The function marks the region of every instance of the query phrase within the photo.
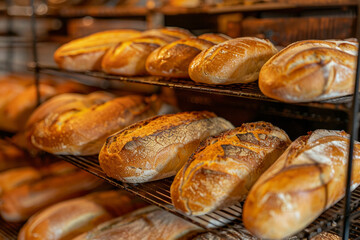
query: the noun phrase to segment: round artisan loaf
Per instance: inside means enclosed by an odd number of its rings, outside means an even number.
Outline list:
[[[306,40],[291,44],[274,56],[262,67],[259,77],[259,86],[261,91],[267,96],[285,102],[306,102],[323,100],[346,95],[353,93],[355,81],[356,59],[357,51],[358,47],[356,43],[348,41],[324,40]]]
[[[259,39],[254,37],[243,37],[234,39],[221,43],[201,52],[200,54],[196,56],[189,66],[189,75],[192,81],[210,84],[223,84],[246,83],[257,80],[259,75],[260,70],[264,63],[277,52],[277,51],[273,44],[268,40]]]
[[[108,176],[125,182],[138,183],[152,181],[172,176],[176,174],[201,141],[208,137],[233,128],[232,124],[224,119],[216,116],[214,113],[203,111],[201,112],[186,112],[159,116],[142,121],[132,125],[113,135],[108,138],[100,153],[99,158],[100,166]]]
[[[201,230],[199,227],[168,212],[154,206],[149,206],[118,218],[106,222],[98,226],[89,232],[74,239],[75,240],[117,240],[121,239],[134,240],[179,240],[192,232],[196,232]]]
[[[107,191],[105,192],[99,192],[87,195],[87,196],[58,203],[43,210],[32,216],[22,228],[18,236],[18,240],[37,240],[35,239],[57,240],[72,239],[77,236],[92,229],[101,223],[135,210],[146,205],[140,201],[135,199],[129,193],[122,191]]]
[[[283,239],[289,237],[301,230],[316,219],[323,211],[330,207],[342,198],[345,193],[345,188],[347,165],[347,160],[349,141],[349,135],[342,131],[326,130],[316,130],[308,135],[299,137],[288,148],[278,159],[258,180],[250,191],[243,207],[243,221],[246,228],[257,237],[264,239]],[[357,141],[354,146],[354,151],[352,185],[352,190],[356,188],[360,183],[360,145]]]
[[[201,36],[183,39],[173,42],[157,49],[150,54],[146,61],[146,69],[150,74],[155,75],[168,77],[183,78],[189,78],[188,69],[190,63],[201,51],[209,48],[215,44],[208,40],[213,39],[217,42],[220,41],[221,37],[220,34],[216,39],[215,37],[211,38],[208,34],[203,40]],[[228,40],[225,36],[224,41]]]
[[[184,166],[177,174],[171,186],[171,198],[175,208],[189,215],[202,215],[234,204],[245,199],[252,186],[264,171],[274,163],[277,159],[286,149],[291,142],[289,138],[285,132],[269,123],[263,122],[256,122],[254,123],[247,123],[237,128],[223,133],[215,137],[211,137],[204,141],[192,155]]]
[[[64,69],[78,71],[97,70],[101,70],[101,61],[106,51],[113,47],[120,42],[128,40],[132,38],[140,36],[141,32],[134,30],[123,29],[121,30],[113,30],[100,32],[78,39],[69,42],[63,45],[55,51],[54,56],[54,60],[60,67]]]
[[[161,107],[162,103],[157,96],[147,97],[136,95],[120,97],[101,104],[84,104],[82,105],[76,104],[76,108],[69,108],[64,105],[65,111],[59,111],[50,114],[41,121],[36,123],[32,131],[31,141],[34,146],[45,151],[55,154],[88,155],[97,154],[108,136],[133,123],[148,117],[156,115]]]

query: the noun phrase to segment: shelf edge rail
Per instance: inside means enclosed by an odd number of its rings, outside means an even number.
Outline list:
[[[358,138],[359,122],[359,97],[360,65],[359,67],[360,61],[360,49],[358,46],[358,51],[356,67],[356,74],[354,88],[354,93],[352,103],[352,107],[349,113],[349,125],[348,127],[350,134],[349,148],[348,155],[347,171],[346,178],[346,188],[344,210],[344,216],[342,234],[342,239],[347,240],[349,237],[349,233],[351,220],[350,216],[351,208],[351,192],[353,163],[354,149],[355,140],[359,139]],[[359,44],[360,41],[360,0],[358,0],[357,13],[356,36]]]

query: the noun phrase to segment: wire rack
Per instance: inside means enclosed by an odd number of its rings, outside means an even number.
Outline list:
[[[227,234],[244,239],[255,239],[244,227],[242,221],[242,202],[228,208],[211,213],[203,216],[193,217],[185,215],[175,209],[171,202],[170,191],[170,187],[174,178],[169,178],[152,182],[140,184],[130,184],[121,182],[107,177],[100,167],[97,156],[67,156],[63,155],[59,157],[97,176],[118,187],[126,190],[140,197],[151,204],[158,206],[183,218],[199,226],[208,230],[217,232],[219,234]],[[343,200],[326,211],[310,225],[290,239],[297,239],[310,238],[323,231],[340,232],[340,225],[343,218]],[[350,234],[352,239],[360,238],[360,212],[355,211],[360,204],[360,187],[352,193],[352,203],[351,207],[354,221],[353,221]]]
[[[0,239],[3,240],[16,240],[18,235],[18,233],[21,227],[21,224],[15,223],[9,223],[0,218]]]
[[[40,72],[48,74],[74,78],[85,84],[105,88],[115,88],[119,86],[118,82],[128,82],[168,87],[188,90],[213,94],[223,95],[272,102],[280,102],[264,95],[260,90],[257,82],[242,84],[220,85],[212,85],[197,83],[189,79],[177,79],[152,76],[130,77],[111,75],[102,72],[90,71],[82,72],[66,70],[51,66],[39,65]],[[334,110],[348,111],[352,96],[348,96],[340,97],[324,101],[301,104],[294,104],[296,105],[316,108],[320,108]],[[33,70],[35,65],[29,63],[29,68]]]

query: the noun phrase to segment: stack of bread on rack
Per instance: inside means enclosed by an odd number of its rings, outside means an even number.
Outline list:
[[[221,34],[204,34],[196,37],[186,30],[178,28],[164,28],[135,33],[131,30],[119,30],[112,32],[97,33],[68,43],[59,48],[54,55],[55,60],[61,68],[78,71],[89,70],[96,70],[111,74],[120,75],[128,77],[150,75],[172,78],[188,78],[198,83],[213,85],[243,84],[258,81],[259,88],[264,95],[277,100],[287,102],[308,102],[325,100],[348,95],[353,93],[356,56],[358,46],[357,42],[351,39],[345,40],[306,40],[295,43],[278,52],[277,48],[268,40],[251,37],[242,37],[234,39]],[[110,42],[106,36],[111,35],[122,37],[113,37]]]
[[[70,86],[48,80],[42,82],[39,87],[42,104],[37,107],[35,86],[30,79],[7,76],[9,79],[0,79],[0,91],[4,97],[0,105],[0,129],[20,133],[0,146],[0,213],[3,219],[13,222],[26,222],[19,235],[18,240],[104,239],[234,239],[223,234],[205,232],[200,227],[156,207],[149,206],[125,191],[97,191],[108,187],[102,180],[68,163],[55,161],[55,154],[68,160],[76,156],[92,158],[93,167],[100,166],[96,174],[113,182],[122,182],[126,186],[168,179],[173,182],[168,192],[175,212],[188,218],[205,215],[241,202],[243,225],[254,237],[265,239],[281,239],[290,237],[302,230],[344,196],[349,135],[343,131],[319,129],[291,141],[286,132],[271,123],[263,121],[245,123],[236,127],[229,121],[209,111],[195,111],[181,112],[157,94],[127,94],[122,96],[102,91],[92,92],[78,85]],[[268,40],[251,37],[231,38],[221,34],[204,34],[196,37],[187,30],[178,28],[162,28],[142,32],[134,30],[115,30],[98,33],[66,43],[55,52],[54,57],[60,67],[72,71],[97,71],[129,77],[151,75],[167,78],[188,78],[202,85],[246,84],[258,80],[260,90],[269,97],[286,102],[318,101],[351,94],[354,84],[356,54],[358,47],[356,42],[335,40],[308,40],[294,43],[280,51]],[[355,142],[352,191],[360,184],[360,144]],[[26,161],[31,154],[50,153],[50,164],[39,167],[37,163]],[[42,161],[38,155],[34,161]],[[25,147],[27,152],[15,145]],[[87,164],[77,163],[82,168]]]

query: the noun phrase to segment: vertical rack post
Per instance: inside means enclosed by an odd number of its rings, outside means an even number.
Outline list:
[[[351,184],[353,160],[354,141],[358,139],[359,121],[359,96],[360,66],[360,48],[358,48],[357,62],[356,75],[355,81],[354,92],[351,111],[349,113],[349,124],[348,128],[350,133],[350,137],[349,148],[347,169],[346,182],[345,204],[344,207],[344,215],[342,237],[345,240],[349,238],[350,223],[351,221],[350,217],[351,207],[350,208],[351,200]],[[360,0],[358,0],[357,17],[357,23],[356,36],[359,43],[360,40]]]
[[[37,105],[40,105],[40,99],[39,80],[39,66],[38,61],[37,42],[36,22],[36,10],[34,0],[31,0],[31,6],[32,10],[31,17],[31,21],[32,41],[32,50],[33,54],[34,70],[34,77],[36,89]]]
[[[7,8],[6,15],[6,22],[7,28],[6,30],[8,39],[7,42],[6,60],[6,67],[7,71],[12,72],[13,70],[13,59],[14,53],[13,55],[14,50],[13,41],[12,36],[13,38],[13,19],[11,15],[9,14],[9,10],[8,10],[12,5],[12,1],[10,0],[6,0],[6,10]]]

